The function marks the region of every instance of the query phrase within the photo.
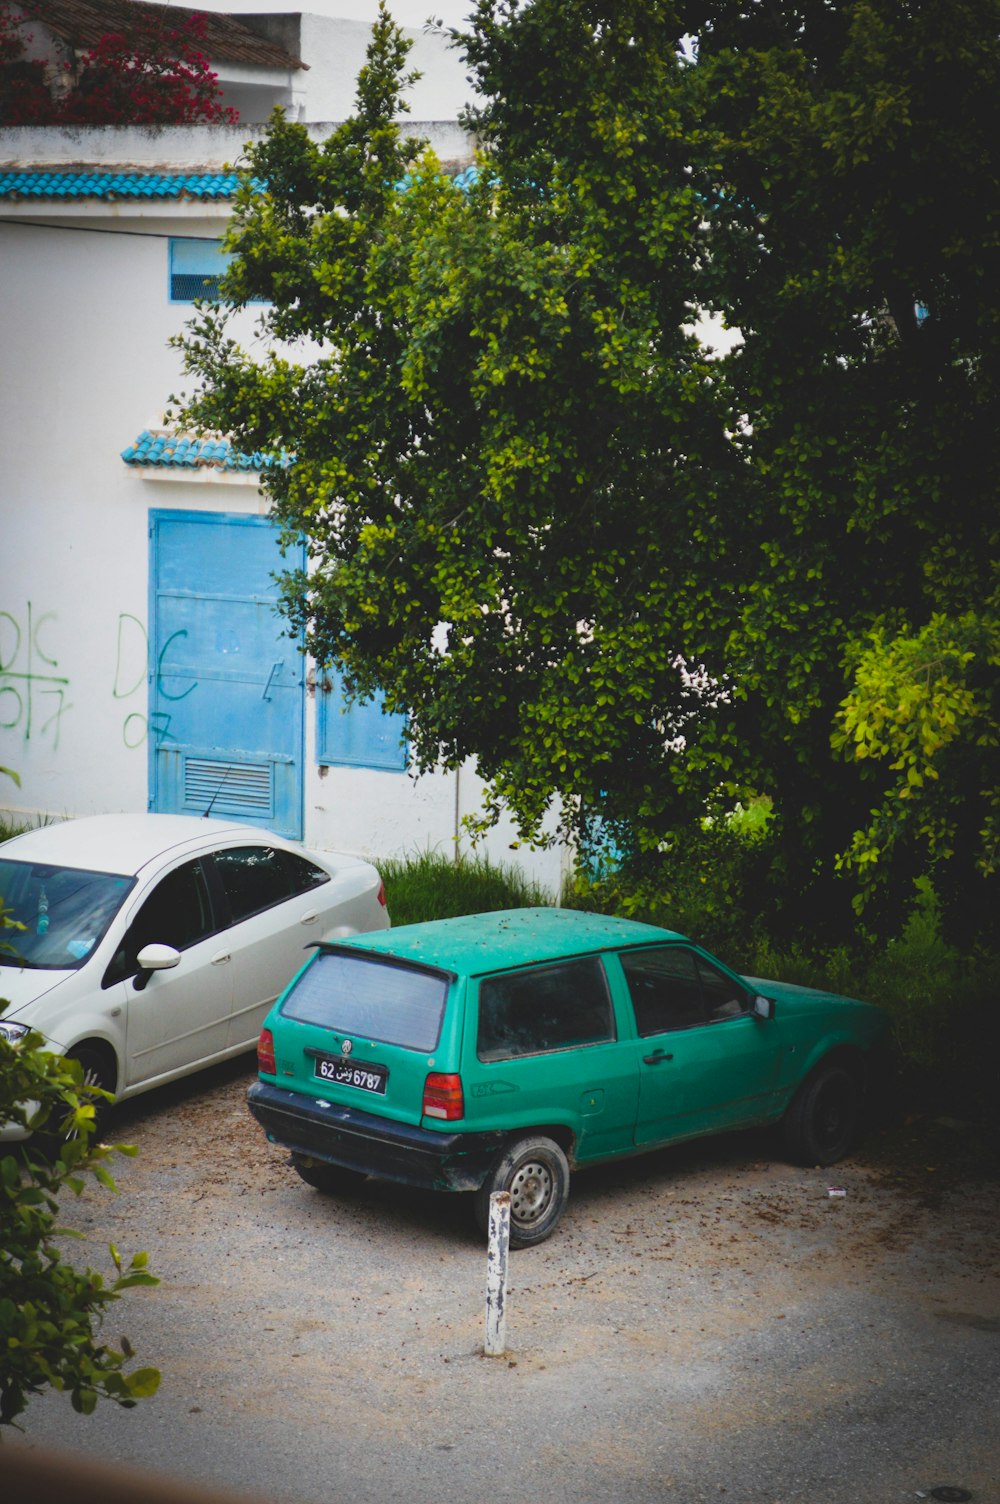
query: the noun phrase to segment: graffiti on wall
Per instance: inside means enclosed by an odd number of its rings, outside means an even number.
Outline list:
[[[38,611],[29,601],[21,618],[8,611],[0,611],[0,729],[18,731],[25,741],[48,739],[54,751],[58,749],[63,718],[72,707],[68,699],[69,679],[58,672],[60,664],[51,649],[52,624],[56,619],[55,612]]]
[[[28,602],[20,614],[0,609],[0,731],[14,731],[26,742],[46,742],[52,751],[58,751],[64,717],[74,708],[70,698],[70,678],[61,671],[54,644],[57,612],[39,610],[34,603]],[[143,747],[149,734],[146,710],[128,707],[144,703],[149,666],[148,632],[142,620],[124,611],[118,615],[111,696],[122,708],[121,735],[127,749]]]
[[[145,690],[148,671],[148,635],[145,625],[136,617],[128,613],[120,613],[117,621],[115,665],[112,694],[115,701],[126,701]],[[122,723],[122,735],[125,746],[130,749],[141,747],[145,743],[147,735],[147,716],[142,710],[127,710]]]

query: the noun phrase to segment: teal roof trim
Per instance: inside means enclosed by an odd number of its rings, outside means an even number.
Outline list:
[[[235,450],[229,440],[224,438],[202,438],[168,434],[146,430],[120,456],[129,466],[187,470],[211,469],[231,473],[257,473],[289,463],[289,457],[283,453],[279,456],[256,453],[248,455]]]
[[[240,175],[234,172],[160,173],[75,171],[11,170],[0,172],[0,200],[69,200],[166,199],[227,200],[235,197],[241,182]],[[472,165],[454,175],[453,182],[462,190],[468,189],[478,176],[478,168]],[[267,186],[261,179],[251,179],[254,192],[263,193]],[[398,186],[405,188],[407,179]]]
[[[82,199],[112,200],[121,199],[174,199],[189,198],[205,200],[232,199],[240,186],[240,176],[234,172],[145,173],[131,172],[71,172],[15,170],[0,172],[0,199],[38,199],[59,200]],[[253,179],[255,189],[262,192],[263,184]]]

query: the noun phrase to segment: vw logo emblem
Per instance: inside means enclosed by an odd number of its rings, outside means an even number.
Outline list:
[[[351,1039],[346,1039],[342,1041],[341,1048],[342,1054],[346,1056],[351,1055],[353,1047]]]

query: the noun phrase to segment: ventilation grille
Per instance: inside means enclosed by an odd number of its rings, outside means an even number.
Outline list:
[[[204,814],[210,807],[213,813],[260,814],[270,816],[273,812],[272,768],[270,764],[252,764],[188,758],[185,763],[184,804]]]
[[[172,272],[170,276],[170,292],[171,300],[177,302],[190,302],[198,299],[213,302],[220,301],[221,274],[201,272]],[[248,302],[252,304],[263,304],[269,300],[260,295],[249,297]]]
[[[198,299],[218,301],[220,279],[219,275],[200,273],[188,273],[172,272],[171,277],[171,298],[175,301],[191,301]]]

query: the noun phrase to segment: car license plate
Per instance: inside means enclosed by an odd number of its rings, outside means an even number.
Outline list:
[[[375,1064],[336,1057],[318,1056],[315,1063],[315,1074],[321,1081],[350,1085],[361,1090],[384,1095],[386,1090],[387,1072],[384,1067]]]

